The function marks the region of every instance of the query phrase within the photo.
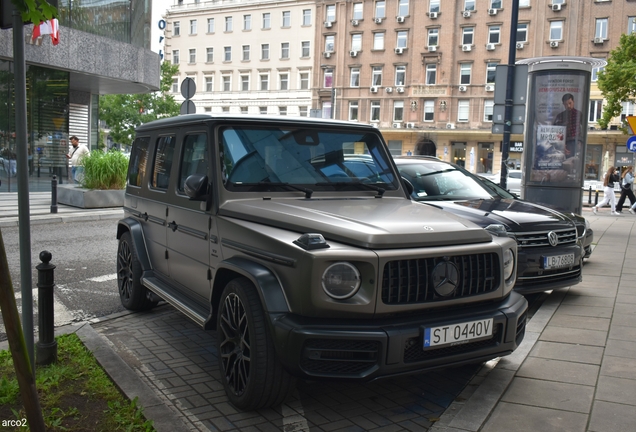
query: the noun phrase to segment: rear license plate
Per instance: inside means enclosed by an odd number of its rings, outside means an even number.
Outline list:
[[[431,328],[425,328],[424,333],[423,344],[424,348],[445,345],[450,345],[460,343],[466,341],[491,337],[493,333],[493,318],[487,319]]]
[[[567,267],[574,265],[575,254],[571,253],[573,254],[568,254],[552,256],[543,256],[543,269],[553,269]]]

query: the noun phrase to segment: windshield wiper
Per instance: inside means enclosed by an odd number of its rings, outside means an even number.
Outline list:
[[[376,198],[381,198],[387,189],[371,184],[357,181],[355,182],[323,182],[315,184],[318,186],[335,186],[339,187],[354,186],[361,186],[367,189],[376,191],[377,193]]]
[[[310,199],[314,191],[311,189],[284,182],[276,182],[263,181],[256,183],[236,183],[236,185],[244,186],[259,187],[283,187],[300,191],[305,193],[305,198]]]

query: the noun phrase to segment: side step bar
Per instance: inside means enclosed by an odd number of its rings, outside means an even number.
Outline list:
[[[168,285],[157,278],[158,277],[150,276],[147,277],[141,276],[141,283],[160,297],[169,303],[192,320],[203,329],[208,318],[210,311],[185,296],[176,294],[174,292]]]

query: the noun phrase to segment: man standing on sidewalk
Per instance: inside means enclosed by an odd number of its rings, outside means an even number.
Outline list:
[[[75,183],[80,183],[83,178],[83,168],[81,159],[90,153],[89,149],[84,145],[79,143],[79,139],[77,136],[73,136],[70,138],[73,149],[71,153],[66,155],[66,156],[70,161],[72,168],[72,178]]]

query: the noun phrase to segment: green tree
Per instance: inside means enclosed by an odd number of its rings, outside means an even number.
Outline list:
[[[22,18],[25,23],[31,22],[36,24],[57,17],[57,9],[53,6],[52,6],[44,0],[11,0],[17,10],[21,12]]]
[[[178,65],[173,65],[165,61],[161,65],[161,75],[160,90],[152,93],[138,94],[124,94],[104,95],[100,97],[99,106],[99,117],[110,127],[110,134],[115,142],[125,145],[131,145],[134,135],[135,128],[140,125],[160,118],[178,115],[180,107],[170,92],[173,76],[178,73]]]
[[[602,129],[606,129],[612,118],[620,115],[622,111],[622,107],[621,103],[631,100],[636,100],[636,32],[628,35],[624,34],[621,36],[619,45],[611,51],[604,71],[600,72],[598,78],[598,87],[602,92],[607,102],[603,110],[602,118],[598,122]]]

